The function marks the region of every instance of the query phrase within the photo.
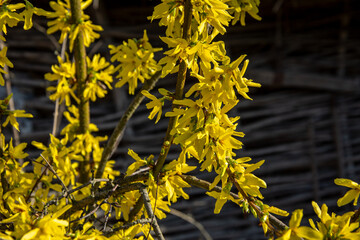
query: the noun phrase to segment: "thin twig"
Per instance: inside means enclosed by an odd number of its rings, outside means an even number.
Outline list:
[[[40,176],[36,181],[33,187],[29,193],[28,194],[25,200],[27,203],[29,199],[30,199],[31,195],[37,186],[40,182],[42,178],[46,172],[46,171],[48,167],[49,166],[45,166],[45,168],[42,172]]]
[[[60,49],[60,45],[56,39],[53,35],[47,34],[47,33],[46,29],[36,22],[33,22],[33,25],[35,29],[42,33],[50,40],[54,47],[57,51]]]
[[[158,239],[162,240],[166,240],[165,239],[157,222],[156,217],[154,217],[154,214],[152,209],[151,204],[148,193],[145,186],[142,186],[140,189],[141,194],[144,199],[144,205],[149,217],[152,219],[152,225],[154,229],[154,231]]]
[[[70,223],[76,222],[91,216],[92,215],[104,204],[108,202],[107,201],[110,197],[116,190],[116,189],[120,186],[116,185],[110,190],[112,191],[109,191],[107,196],[104,200],[88,213],[85,215],[77,219],[71,221]]]
[[[70,195],[69,194],[69,191],[65,184],[64,183],[58,175],[51,165],[41,153],[40,155],[47,164],[48,165],[48,169],[55,175],[60,182],[60,183],[65,191],[66,192],[66,196]]]
[[[56,137],[58,133],[61,122],[63,112],[64,112],[65,107],[65,103],[64,101],[61,105],[58,97],[55,102],[54,117],[52,133],[52,135]],[[67,35],[64,40],[62,45],[61,50],[60,56],[63,61],[65,60],[65,53],[67,42]],[[58,80],[58,85],[60,80]]]
[[[80,190],[91,184],[98,182],[107,182],[110,180],[108,179],[92,179],[92,180],[76,188],[72,189],[68,191],[68,194],[72,194],[72,193]],[[46,204],[45,207],[49,207],[50,205],[55,204],[63,198],[66,197],[65,194],[63,194],[58,197],[54,199],[53,199]]]
[[[205,240],[212,240],[212,238],[201,223],[195,220],[196,219],[184,213],[173,208],[169,208],[172,210],[169,213],[178,217],[188,222],[197,228],[203,236]]]

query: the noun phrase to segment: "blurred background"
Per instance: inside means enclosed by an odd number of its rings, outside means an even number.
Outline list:
[[[246,134],[243,140],[244,148],[236,153],[240,156],[250,156],[255,162],[265,159],[265,164],[254,173],[267,182],[268,188],[263,190],[264,202],[291,212],[298,208],[304,209],[305,216],[315,219],[310,202],[317,201],[319,205],[325,202],[334,211],[340,212],[349,211],[350,207],[336,208],[336,201],[346,190],[337,186],[332,181],[338,177],[346,177],[359,182],[360,158],[360,2],[355,0],[314,0],[310,1],[292,0],[263,0],[259,8],[262,21],[256,21],[247,15],[246,26],[230,26],[224,36],[219,35],[216,39],[225,41],[228,54],[233,60],[246,53],[250,63],[245,76],[263,85],[261,89],[251,89],[250,95],[254,101],[243,100],[231,114],[241,116],[238,129]],[[34,29],[24,32],[21,26],[10,30],[7,37],[8,57],[14,64],[10,77],[16,108],[26,110],[34,115],[34,119],[21,121],[20,140],[29,143],[33,140],[47,143],[52,130],[54,105],[48,98],[46,87],[51,86],[43,77],[57,61],[56,55],[61,47],[56,43],[58,36],[46,36],[46,19],[37,17]],[[219,215],[213,215],[215,201],[199,189],[188,190],[191,201],[181,201],[171,206],[177,210],[159,223],[167,239],[207,239],[197,227],[203,226],[212,239],[265,239],[256,219],[243,214],[241,209],[231,203],[227,203]],[[87,11],[94,23],[102,25],[104,29],[103,36],[88,49],[89,55],[99,52],[109,60],[109,44],[118,45],[130,38],[141,38],[145,28],[153,46],[166,48],[158,36],[164,36],[164,28],[160,28],[157,21],[151,23],[147,18],[159,2],[142,0],[124,1],[97,0]],[[148,120],[149,110],[142,104],[129,124],[124,137],[113,158],[118,169],[123,170],[133,161],[126,155],[129,147],[142,156],[158,153],[167,127],[167,119],[163,118],[158,124]],[[99,126],[99,135],[110,134],[131,100],[126,87],[111,92],[107,97],[92,105],[91,121]],[[174,89],[175,75],[160,80],[157,86]],[[198,172],[197,177],[212,181],[213,177],[210,173]],[[28,149],[31,158],[36,158],[40,153],[29,144]],[[48,1],[33,1],[34,5],[48,9]],[[168,160],[177,158],[178,148],[172,148]],[[196,222],[195,226],[185,221],[185,216]],[[1,88],[0,95],[6,95],[5,88]],[[289,218],[280,218],[287,223]],[[166,105],[164,111],[170,110]],[[61,126],[67,123],[63,120]]]

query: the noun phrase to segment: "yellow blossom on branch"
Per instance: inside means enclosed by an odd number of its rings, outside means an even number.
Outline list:
[[[228,0],[227,3],[228,3],[230,7],[228,11],[229,11],[229,13],[234,15],[234,17],[232,21],[233,26],[234,25],[239,21],[240,21],[241,25],[245,27],[245,17],[247,12],[250,15],[255,19],[259,21],[261,20],[261,18],[258,14],[259,11],[258,7],[260,3],[260,0]]]
[[[154,53],[161,50],[160,48],[153,48],[149,42],[149,40],[146,31],[144,32],[143,38],[139,40],[134,39],[130,39],[126,42],[124,41],[122,45],[117,46],[109,45],[111,56],[112,54],[111,60],[112,62],[116,61],[120,63],[115,69],[118,73],[117,78],[119,78],[119,82],[116,83],[115,87],[121,87],[128,82],[129,86],[129,94],[134,94],[136,89],[138,85],[138,79],[143,83],[154,75],[156,71],[160,70],[160,67],[154,59]]]
[[[339,185],[340,186],[344,186],[352,189],[346,192],[344,196],[338,200],[337,205],[340,207],[345,205],[351,202],[352,201],[354,201],[353,205],[356,206],[360,195],[360,185],[357,183],[349,179],[339,178],[338,178],[334,180],[335,184]]]
[[[283,232],[282,236],[276,239],[281,240],[301,240],[302,238],[312,240],[322,240],[323,236],[318,232],[311,228],[306,226],[300,226],[303,215],[303,211],[299,209],[296,209],[292,214],[289,224],[289,228]]]
[[[86,58],[87,64],[87,72],[88,80],[84,91],[84,95],[85,99],[90,99],[95,102],[97,97],[102,98],[106,96],[107,90],[105,89],[112,89],[111,83],[113,82],[112,74],[114,73],[114,67],[110,63],[105,60],[105,58],[100,56],[100,54],[95,54],[92,60],[88,57]]]
[[[70,41],[69,47],[70,51],[72,51],[75,39],[80,31],[83,32],[84,38],[84,43],[87,48],[92,42],[96,39],[100,37],[100,35],[94,31],[102,31],[103,29],[101,26],[92,24],[93,23],[89,20],[89,16],[82,12],[82,17],[81,21],[77,23],[73,23],[72,20],[70,8],[70,0],[57,0],[57,2],[53,1],[50,2],[50,7],[54,10],[46,15],[47,18],[54,18],[54,20],[48,22],[49,27],[47,31],[48,34],[51,34],[57,31],[61,31],[61,35],[58,43],[62,43],[67,35]],[[81,10],[85,9],[91,4],[92,0],[81,1]]]

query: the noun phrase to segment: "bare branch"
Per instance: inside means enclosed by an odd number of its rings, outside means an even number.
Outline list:
[[[166,240],[165,239],[157,222],[156,217],[155,217],[152,209],[151,204],[148,193],[145,186],[140,187],[140,191],[144,200],[144,205],[149,217],[152,219],[152,223],[154,230],[155,233],[158,239],[162,240]]]

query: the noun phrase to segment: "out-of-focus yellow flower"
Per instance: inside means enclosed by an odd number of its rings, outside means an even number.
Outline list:
[[[258,14],[259,10],[258,7],[260,3],[260,0],[229,0],[225,2],[230,5],[229,11],[228,9],[229,13],[234,15],[232,22],[233,26],[236,22],[240,21],[241,25],[244,26],[245,24],[245,17],[247,12],[250,15],[255,19],[260,21],[262,19],[261,18]]]
[[[1,48],[0,55],[0,66],[3,68],[0,68],[0,86],[4,86],[5,81],[4,80],[2,74],[7,74],[7,72],[3,69],[6,64],[9,67],[13,68],[13,66],[12,62],[8,59],[6,55],[7,51],[8,48],[5,45],[2,50]]]
[[[129,86],[129,94],[134,94],[138,84],[138,79],[143,83],[150,78],[157,71],[161,69],[161,68],[154,59],[154,53],[161,50],[161,48],[153,48],[149,42],[148,37],[145,30],[144,32],[143,38],[139,40],[133,39],[129,39],[128,42],[123,42],[123,44],[116,47],[112,45],[109,46],[110,50],[110,54],[112,54],[111,60],[112,62],[116,61],[120,63],[115,69],[118,73],[117,78],[119,78],[119,82],[116,83],[115,87],[121,87],[128,82]]]
[[[2,115],[7,117],[6,118],[5,120],[2,124],[3,127],[6,127],[8,125],[9,121],[10,123],[13,127],[19,131],[20,131],[19,126],[19,124],[16,119],[18,117],[23,117],[30,118],[34,117],[31,115],[33,114],[25,113],[25,110],[8,110],[8,108],[9,102],[13,95],[14,94],[11,94],[3,100],[0,100],[0,110]]]

